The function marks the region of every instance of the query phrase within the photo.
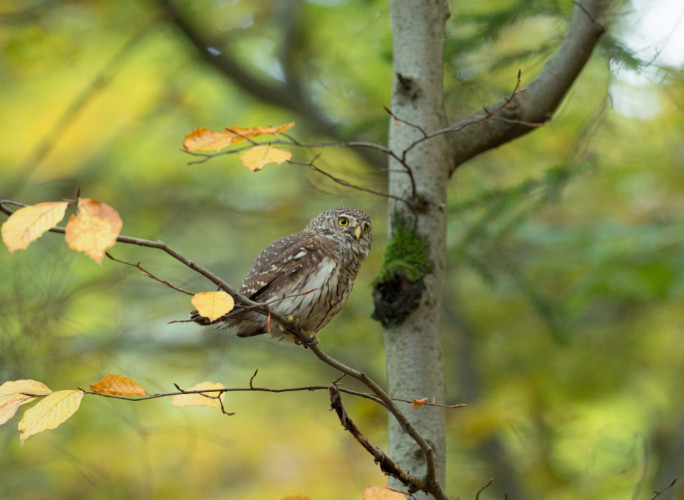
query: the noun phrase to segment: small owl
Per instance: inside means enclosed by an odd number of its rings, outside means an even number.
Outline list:
[[[328,323],[340,310],[348,298],[361,263],[369,253],[372,239],[370,218],[364,211],[345,207],[325,211],[313,218],[303,230],[277,240],[266,247],[253,265],[238,292],[256,302],[267,304],[274,310],[294,319],[310,339],[310,343],[317,343],[316,333]],[[298,338],[276,321],[268,322],[268,317],[258,312],[237,308],[212,323],[222,328],[238,327],[237,336],[246,337],[269,333],[274,339],[298,343]],[[193,311],[192,320],[203,325],[210,324],[209,320]]]

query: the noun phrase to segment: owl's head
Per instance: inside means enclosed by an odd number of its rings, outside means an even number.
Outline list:
[[[307,229],[312,230],[318,234],[325,236],[350,245],[353,250],[366,256],[370,250],[372,238],[372,228],[370,218],[367,213],[354,208],[344,207],[324,211],[309,222]]]

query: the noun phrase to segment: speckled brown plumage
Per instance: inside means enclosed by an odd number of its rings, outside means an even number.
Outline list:
[[[238,291],[253,301],[269,304],[272,309],[295,318],[304,331],[312,338],[337,314],[346,301],[351,290],[360,265],[370,251],[372,235],[370,218],[364,211],[345,207],[324,211],[312,220],[303,230],[277,240],[269,245],[258,257]],[[267,317],[254,311],[237,309],[215,321],[221,327],[237,327],[238,336],[245,337],[268,333],[276,339],[293,342],[298,339],[273,320],[269,327]],[[193,311],[192,319],[201,324],[210,324],[208,320],[199,316]]]

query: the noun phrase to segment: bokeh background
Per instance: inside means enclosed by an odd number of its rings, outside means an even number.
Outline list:
[[[540,130],[471,161],[456,172],[450,184],[449,260],[443,326],[449,402],[469,405],[449,413],[448,491],[469,499],[493,476],[496,480],[479,498],[646,499],[684,473],[684,298],[684,113],[682,7],[676,1],[616,2],[610,30],[553,120]],[[352,205],[368,211],[374,220],[375,245],[346,308],[320,335],[325,351],[385,383],[380,325],[372,320],[371,287],[386,239],[384,198],[343,188],[300,165],[269,166],[255,175],[242,167],[236,155],[220,156],[200,165],[180,149],[183,136],[193,129],[298,123],[290,132],[301,141],[385,140],[391,80],[391,37],[387,3],[379,0],[202,0],[193,2],[76,0],[2,0],[0,12],[0,198],[31,204],[83,195],[109,203],[121,213],[125,235],[163,241],[237,286],[266,243],[303,227],[310,217],[331,206]],[[386,481],[369,456],[342,430],[324,391],[278,394],[237,392],[225,398],[230,417],[208,408],[175,408],[168,399],[132,403],[86,396],[78,413],[56,430],[33,436],[20,448],[16,425],[23,410],[0,429],[0,497],[18,499],[279,499],[294,494],[333,500],[360,498],[365,487]],[[256,385],[275,388],[326,385],[338,376],[306,351],[263,338],[237,339],[224,332],[171,321],[187,318],[188,298],[107,259],[101,266],[69,250],[60,235],[49,234],[15,255],[0,248],[0,381],[33,378],[56,390],[88,386],[110,373],[131,377],[151,392],[166,392],[206,380],[244,388],[257,368]],[[445,83],[449,116],[469,113],[512,92],[519,68],[526,86],[563,39],[572,1],[489,1],[451,2],[452,16],[447,25]],[[306,162],[321,152],[317,165],[337,176],[376,190],[384,190],[383,158],[333,147],[292,149],[296,160]],[[118,245],[111,250],[117,258],[137,262],[167,281],[197,292],[212,285],[157,250]],[[350,414],[376,445],[386,448],[385,413],[371,402],[345,398]],[[216,62],[224,58],[270,88],[294,84],[301,91],[284,105],[224,72]],[[179,19],[213,44],[200,51],[189,41]],[[684,498],[681,488],[673,487],[658,498]]]

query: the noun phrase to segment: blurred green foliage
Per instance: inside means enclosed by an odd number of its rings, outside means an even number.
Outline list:
[[[496,481],[482,496],[520,498],[648,498],[684,470],[684,395],[679,385],[683,367],[684,259],[682,250],[684,170],[682,69],[669,68],[653,86],[660,107],[647,119],[629,118],[610,107],[611,67],[644,68],[644,63],[616,38],[606,38],[552,122],[522,139],[474,159],[455,173],[450,189],[444,340],[449,402],[469,404],[449,414],[448,492],[469,499],[492,476]],[[379,269],[385,240],[385,200],[343,188],[303,167],[285,165],[250,174],[232,154],[197,165],[181,149],[182,137],[192,129],[299,123],[291,132],[301,141],[327,140],[294,110],[265,105],[201,60],[155,2],[84,0],[7,0],[0,5],[0,198],[30,203],[74,197],[76,190],[114,206],[124,219],[124,235],[161,240],[238,286],[256,255],[273,239],[299,229],[323,208],[350,204],[369,211],[374,221],[375,245],[346,308],[320,335],[325,350],[382,381],[384,369],[380,326],[371,320],[370,284]],[[385,483],[372,460],[342,429],[328,407],[326,391],[284,394],[234,393],[225,399],[232,418],[206,408],[174,408],[167,399],[134,404],[86,396],[79,412],[58,429],[31,437],[20,450],[15,418],[0,429],[0,498],[57,498],[274,499],[296,494],[330,500],[360,498],[365,486]],[[326,385],[338,376],[305,351],[262,338],[236,339],[227,333],[168,321],[185,318],[189,300],[130,269],[106,260],[101,267],[68,249],[59,235],[48,234],[21,253],[0,252],[0,374],[3,380],[35,378],[55,390],[87,386],[111,372],[132,378],[154,393],[209,380],[243,388],[258,367],[257,385],[268,387]],[[386,2],[375,0],[297,2],[296,22],[288,21],[287,1],[202,1],[182,3],[182,12],[259,79],[295,79],[339,129],[337,140],[354,137],[384,141],[391,81],[391,36]],[[528,84],[561,40],[572,2],[524,1],[453,2],[446,44],[447,106],[452,116],[474,110],[513,91],[518,68]],[[322,151],[318,166],[352,182],[383,191],[383,175],[349,149],[294,149],[295,158],[306,162]],[[158,251],[118,245],[111,252],[189,290],[200,291],[211,285]],[[344,398],[351,415],[375,443],[386,448],[385,413],[374,403]]]

